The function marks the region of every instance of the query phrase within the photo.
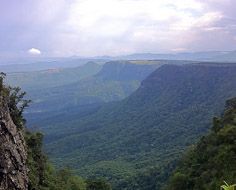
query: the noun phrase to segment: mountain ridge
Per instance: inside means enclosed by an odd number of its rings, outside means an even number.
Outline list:
[[[160,160],[164,160],[162,164],[174,161],[189,144],[196,142],[198,138],[208,130],[210,118],[219,113],[225,100],[236,95],[235,76],[236,69],[235,65],[228,66],[192,64],[180,66],[174,65],[166,65],[162,66],[155,71],[146,79],[142,83],[139,89],[120,102],[114,103],[114,106],[102,108],[90,116],[86,116],[80,119],[67,121],[65,117],[64,125],[63,123],[54,124],[57,126],[56,132],[52,125],[45,127],[48,151],[57,164],[65,163],[73,167],[77,167],[80,174],[93,173],[93,176],[101,176],[113,179],[111,180],[118,190],[123,181],[122,173],[128,178],[149,168],[156,167],[161,164]],[[111,166],[116,165],[120,169],[121,174]],[[65,144],[70,144],[70,148],[64,148]],[[67,126],[66,132],[63,126]]]

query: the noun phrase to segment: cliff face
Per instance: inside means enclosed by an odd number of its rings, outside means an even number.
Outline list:
[[[26,146],[23,135],[22,131],[17,129],[16,125],[13,122],[10,116],[8,108],[4,103],[1,103],[0,108],[0,190],[24,190],[28,189],[28,170],[26,166],[27,154],[26,150]]]

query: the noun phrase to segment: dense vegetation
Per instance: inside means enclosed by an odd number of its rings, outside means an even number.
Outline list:
[[[153,61],[149,64],[128,62],[129,61],[115,61],[113,62],[109,62],[102,66],[91,62],[76,68],[58,69],[43,71],[19,73],[14,73],[8,74],[7,82],[12,85],[20,86],[26,90],[29,98],[33,100],[33,104],[27,111],[31,113],[37,113],[30,118],[44,117],[50,115],[50,116],[57,115],[67,109],[73,107],[78,110],[84,110],[84,105],[99,104],[105,102],[116,101],[125,98],[138,88],[142,80],[158,67],[162,63]],[[43,117],[39,114],[43,114]]]
[[[95,113],[83,116],[76,116],[76,112],[71,118],[65,115],[58,121],[56,117],[45,124],[43,129],[46,135],[46,149],[50,156],[59,167],[65,164],[76,169],[79,174],[86,177],[104,177],[112,183],[115,189],[121,189],[125,187],[127,189],[159,189],[167,179],[181,154],[187,147],[195,142],[204,134],[209,130],[210,122],[211,118],[221,112],[225,100],[236,95],[236,65],[206,64],[196,64],[192,65],[177,66],[173,65],[165,65],[159,68],[146,79],[142,83],[139,89],[126,99],[120,102],[107,105],[99,109]]]
[[[138,190],[152,190],[165,188],[169,190],[188,189],[192,190],[218,189],[225,179],[229,183],[235,183],[236,171],[235,155],[236,99],[227,101],[226,111],[222,118],[214,118],[212,132],[207,136],[202,138],[198,144],[188,152],[166,186],[167,180],[176,166],[178,160],[187,147],[195,142],[210,129],[210,118],[221,112],[225,99],[236,96],[236,65],[208,64],[194,64],[185,66],[167,65],[163,66],[150,75],[132,95],[122,101],[102,106],[88,108],[86,113],[74,108],[68,108],[67,113],[62,112],[59,119],[57,114],[44,121],[38,120],[38,124],[45,124],[44,130],[46,134],[46,148],[56,165],[61,169],[57,170],[51,165],[42,150],[42,144],[43,134],[35,133],[24,129],[24,119],[22,114],[29,101],[24,99],[25,93],[21,92],[20,88],[7,88],[2,85],[9,99],[9,108],[14,122],[19,126],[19,130],[25,130],[25,137],[28,148],[28,162],[30,182],[30,189],[45,190],[75,190],[79,189],[90,190],[110,190],[111,186],[105,181],[110,181],[115,189]],[[127,73],[115,69],[115,73],[110,73],[114,67],[106,67],[95,76],[102,77],[103,82],[114,80],[126,82],[142,75],[136,73],[131,76]],[[64,167],[65,165],[77,170],[72,171]],[[74,172],[84,177],[76,176]],[[4,76],[2,73],[1,81]]]
[[[93,62],[90,62],[86,64],[75,68],[58,68],[45,70],[28,72],[18,72],[8,73],[7,76],[7,81],[6,82],[14,86],[19,86],[22,88],[30,92],[35,92],[37,90],[44,90],[46,89],[69,84],[74,83],[82,79],[92,76],[97,73],[99,72],[102,67],[102,66],[97,64]]]
[[[23,112],[30,102],[30,101],[24,98],[26,93],[21,91],[19,87],[14,88],[4,85],[3,81],[5,77],[5,73],[0,73],[0,92],[1,100],[6,101],[8,106],[11,117],[13,121],[18,128],[16,129],[23,131],[27,147],[27,166],[29,170],[29,190],[111,190],[111,185],[102,179],[88,179],[86,180],[76,175],[74,175],[72,171],[66,168],[60,170],[56,170],[53,166],[48,160],[42,149],[43,135],[38,132],[31,132],[24,127],[25,123],[25,120],[23,116]]]
[[[227,181],[230,184],[236,183],[236,98],[226,101],[226,108],[222,118],[213,118],[213,126],[211,131],[208,135],[201,138],[200,142],[198,142],[196,146],[192,147],[185,156],[174,173],[170,180],[167,190],[182,190],[186,189],[191,190],[214,190],[218,189],[222,185],[223,181]]]
[[[30,181],[29,186],[29,190],[111,190],[111,185],[102,179],[88,179],[86,180],[76,175],[69,168],[64,168],[60,170],[56,170],[53,166],[48,160],[46,156],[42,150],[42,141],[43,135],[40,133],[34,133],[27,131],[25,137],[28,149],[28,160],[27,164],[29,168],[29,177]]]

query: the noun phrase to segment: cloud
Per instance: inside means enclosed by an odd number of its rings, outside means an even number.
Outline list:
[[[40,55],[41,53],[41,51],[40,50],[35,48],[32,48],[28,50],[28,53],[32,55]]]
[[[235,0],[192,0],[185,1],[181,0],[78,0],[57,0],[23,1],[12,0],[16,3],[4,3],[0,8],[0,27],[4,29],[0,31],[0,50],[19,51],[28,47],[31,43],[44,50],[44,56],[65,56],[78,55],[85,56],[126,54],[140,52],[153,52],[162,53],[167,52],[184,47],[188,51],[223,50],[229,50],[236,49],[236,44],[231,42],[235,40],[236,32],[236,13],[234,9],[236,2]]]
[[[191,0],[184,2],[180,0],[102,0],[98,1],[90,0],[76,0],[70,5],[67,18],[63,24],[67,29],[65,33],[58,36],[62,45],[68,53],[85,55],[98,54],[118,54],[140,52],[167,52],[180,47],[186,47],[186,51],[193,51],[212,50],[214,48],[211,44],[216,44],[215,49],[232,48],[230,44],[230,36],[226,36],[223,31],[225,28],[219,25],[219,23],[226,25],[227,24],[221,20],[225,19],[227,13],[216,5],[218,1],[206,0],[207,1]],[[222,42],[218,36],[226,37],[227,41],[222,47]],[[198,45],[192,45],[195,43],[203,43]],[[228,48],[225,44],[229,44]],[[214,36],[217,39],[213,40]]]

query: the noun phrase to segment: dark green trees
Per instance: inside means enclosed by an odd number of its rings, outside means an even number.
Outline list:
[[[27,93],[21,91],[19,87],[14,88],[5,86],[4,83],[5,74],[0,72],[0,103],[4,102],[4,104],[8,106],[9,112],[14,123],[18,128],[18,129],[24,133],[24,137],[27,147],[27,167],[29,170],[28,175],[29,179],[28,190],[84,190],[88,189],[101,190],[111,190],[110,186],[105,182],[101,181],[94,181],[94,184],[90,180],[86,184],[84,179],[80,177],[73,174],[71,170],[67,169],[55,170],[48,160],[42,149],[43,141],[43,134],[38,132],[31,132],[24,127],[25,121],[23,114],[24,109],[29,105],[30,101],[25,99],[25,94]],[[3,104],[0,104],[1,107]]]
[[[86,190],[111,190],[111,188],[110,184],[105,181],[100,179],[101,180],[88,180],[86,181],[87,185],[86,186]]]
[[[14,87],[6,86],[4,85],[4,81],[6,74],[1,72],[0,75],[0,91],[1,99],[5,102],[7,103],[10,114],[13,121],[17,127],[22,129],[25,122],[25,120],[23,116],[23,112],[26,107],[28,107],[31,100],[29,100],[25,99],[26,92],[23,91],[22,92],[20,87]]]
[[[207,136],[203,137],[197,145],[191,150],[187,153],[171,178],[167,190],[212,190],[219,189],[225,180],[230,184],[236,183],[236,98],[226,101],[226,108],[224,114],[221,118],[213,118],[213,124],[212,131]]]
[[[2,91],[3,87],[3,81],[6,75],[5,73],[1,72],[0,73],[0,91]]]

